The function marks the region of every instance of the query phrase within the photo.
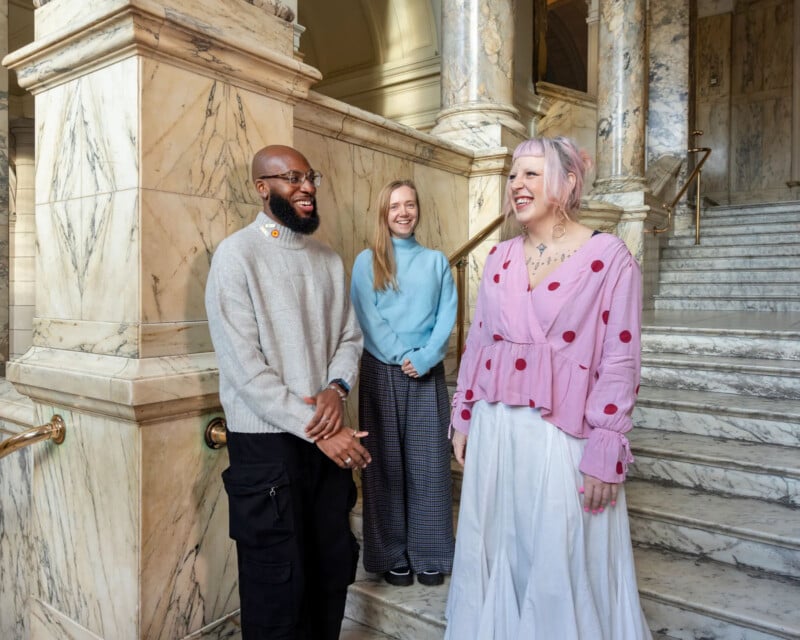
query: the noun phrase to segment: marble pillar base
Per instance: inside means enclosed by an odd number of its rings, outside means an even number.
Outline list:
[[[505,147],[512,150],[521,142],[528,137],[528,131],[519,118],[519,113],[514,107],[492,103],[473,103],[440,111],[435,127],[430,131],[433,135],[468,148],[477,149],[490,149]]]

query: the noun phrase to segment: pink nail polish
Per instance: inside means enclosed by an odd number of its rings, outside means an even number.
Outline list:
[[[599,513],[603,513],[604,511],[604,507],[600,507],[598,511]]]
[[[592,510],[592,514],[595,515],[597,515],[598,511],[596,510]]]
[[[587,512],[589,512],[589,507],[587,506],[588,507],[584,507],[584,511]]]
[[[612,500],[611,503],[610,503],[612,507],[617,505],[615,500]]]
[[[583,494],[585,490],[583,486],[582,486],[578,488],[579,494]]]

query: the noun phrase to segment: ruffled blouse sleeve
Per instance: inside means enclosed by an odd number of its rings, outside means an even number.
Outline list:
[[[628,464],[633,462],[628,440],[625,435],[632,427],[632,413],[639,386],[641,354],[641,296],[642,286],[640,269],[634,258],[627,252],[619,262],[618,273],[602,317],[603,326],[599,332],[603,340],[599,364],[596,371],[596,379],[587,399],[585,419],[591,429],[579,468],[581,472],[609,483],[619,483],[625,480]]]

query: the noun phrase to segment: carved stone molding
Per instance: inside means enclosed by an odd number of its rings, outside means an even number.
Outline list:
[[[269,13],[274,14],[275,16],[288,22],[293,22],[295,18],[295,15],[292,9],[279,0],[245,0],[246,2],[264,10]]]

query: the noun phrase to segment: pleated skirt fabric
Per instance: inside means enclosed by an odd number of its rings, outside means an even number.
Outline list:
[[[446,612],[447,622],[446,640],[648,640],[652,639],[639,603],[624,491],[621,486],[616,505],[597,515],[584,512],[579,491],[583,479],[578,469],[585,441],[569,435],[540,418],[538,410],[480,401],[474,407],[468,445],[457,530],[455,559]]]

